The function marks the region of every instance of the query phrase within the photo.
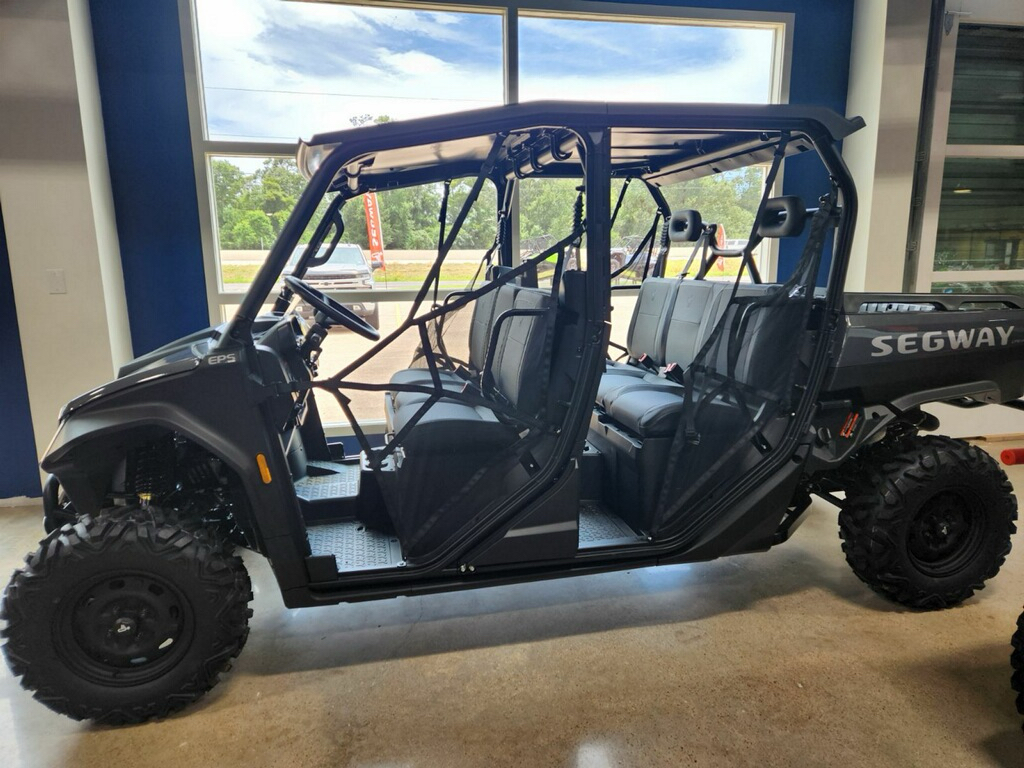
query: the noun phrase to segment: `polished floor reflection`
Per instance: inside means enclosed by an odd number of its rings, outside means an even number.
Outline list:
[[[1024,739],[1009,687],[1009,640],[1024,599],[1024,542],[992,585],[959,609],[938,613],[908,613],[877,598],[850,573],[840,551],[833,508],[821,503],[792,541],[764,555],[470,592],[319,609],[284,610],[267,564],[254,556],[247,559],[257,590],[251,637],[233,672],[201,703],[168,720],[115,730],[77,723],[51,713],[20,689],[5,667],[0,671],[0,767],[38,766],[363,766],[367,768],[449,766],[561,766],[595,768],[618,766],[1024,766]],[[0,509],[0,569],[14,568],[41,533],[37,508]],[[1014,468],[1011,477],[1024,490],[1024,468]]]

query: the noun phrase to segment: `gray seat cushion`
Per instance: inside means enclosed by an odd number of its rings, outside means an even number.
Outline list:
[[[610,406],[608,414],[619,424],[632,433],[640,437],[666,437],[674,434],[682,414],[684,402],[681,387],[667,385],[659,387],[650,386],[646,388],[628,390],[616,397]]]
[[[487,408],[470,406],[465,404],[440,400],[427,410],[410,432],[404,443],[407,452],[438,454],[449,452],[495,451],[511,443],[516,437],[515,430],[498,420],[494,413]],[[420,409],[421,404],[412,403],[394,410],[394,432],[400,431],[415,415]]]

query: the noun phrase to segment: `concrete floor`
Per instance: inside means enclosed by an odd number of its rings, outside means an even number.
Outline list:
[[[0,673],[0,767],[38,766],[410,766],[786,766],[1024,766],[1024,739],[1009,687],[1009,640],[1024,597],[1024,545],[1020,542],[997,580],[964,606],[941,613],[909,613],[875,596],[849,572],[840,550],[833,507],[820,503],[790,542],[770,552],[697,565],[669,567],[470,592],[319,609],[285,610],[267,565],[255,556],[247,560],[257,589],[251,639],[232,673],[199,704],[168,720],[118,730],[74,723],[33,702],[4,667]],[[0,569],[14,568],[41,533],[37,508],[1,509]],[[1024,490],[1024,468],[1011,468],[1011,478]]]

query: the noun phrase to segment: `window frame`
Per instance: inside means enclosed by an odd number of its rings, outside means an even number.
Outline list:
[[[938,52],[934,103],[932,136],[927,159],[927,180],[924,191],[920,236],[918,240],[916,270],[911,282],[912,291],[931,294],[933,284],[955,282],[969,283],[984,282],[1011,282],[1024,281],[1024,269],[943,271],[935,269],[935,260],[945,163],[946,159],[1011,159],[1024,160],[1024,144],[966,144],[948,143],[948,135],[957,44],[961,21],[972,26],[1024,26],[1024,12],[1018,18],[1002,19],[975,19],[973,15],[946,11],[943,20],[944,25]]]
[[[443,2],[417,0],[298,0],[342,5],[493,14],[502,18],[503,103],[519,103],[519,16],[604,21],[768,28],[774,32],[769,104],[789,103],[795,13],[607,2],[592,0],[447,0]],[[183,64],[197,196],[205,280],[210,324],[223,323],[222,308],[238,306],[245,294],[223,290],[215,220],[215,192],[212,181],[211,160],[216,157],[296,158],[298,142],[210,140],[208,134],[195,0],[178,0]],[[413,300],[416,290],[389,290],[385,291],[346,291],[332,296],[343,301],[403,302]],[[763,257],[762,271],[766,280],[773,280],[777,274],[778,246],[773,240]],[[513,202],[512,253],[519,254],[517,200]],[[329,436],[353,434],[350,425],[324,425]],[[783,172],[780,168],[775,187],[781,189]]]

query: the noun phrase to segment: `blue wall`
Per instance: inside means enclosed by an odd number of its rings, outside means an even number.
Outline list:
[[[176,0],[140,0],[128,3],[91,0],[90,7],[106,140],[134,352],[137,356],[209,324],[196,192]]]
[[[0,498],[23,496],[40,496],[40,479],[36,463],[34,433],[32,428],[17,316],[10,270],[10,265],[2,214],[0,209]]]
[[[135,354],[140,354],[208,324],[207,305],[176,0],[139,0],[133,3],[113,3],[91,0],[90,4],[112,182]],[[824,105],[844,114],[848,79],[853,0],[661,0],[660,4],[795,13],[790,102]],[[794,158],[786,165],[784,191],[813,199],[825,190],[825,179],[812,162]],[[779,275],[787,275],[800,255],[794,243],[781,243]]]

